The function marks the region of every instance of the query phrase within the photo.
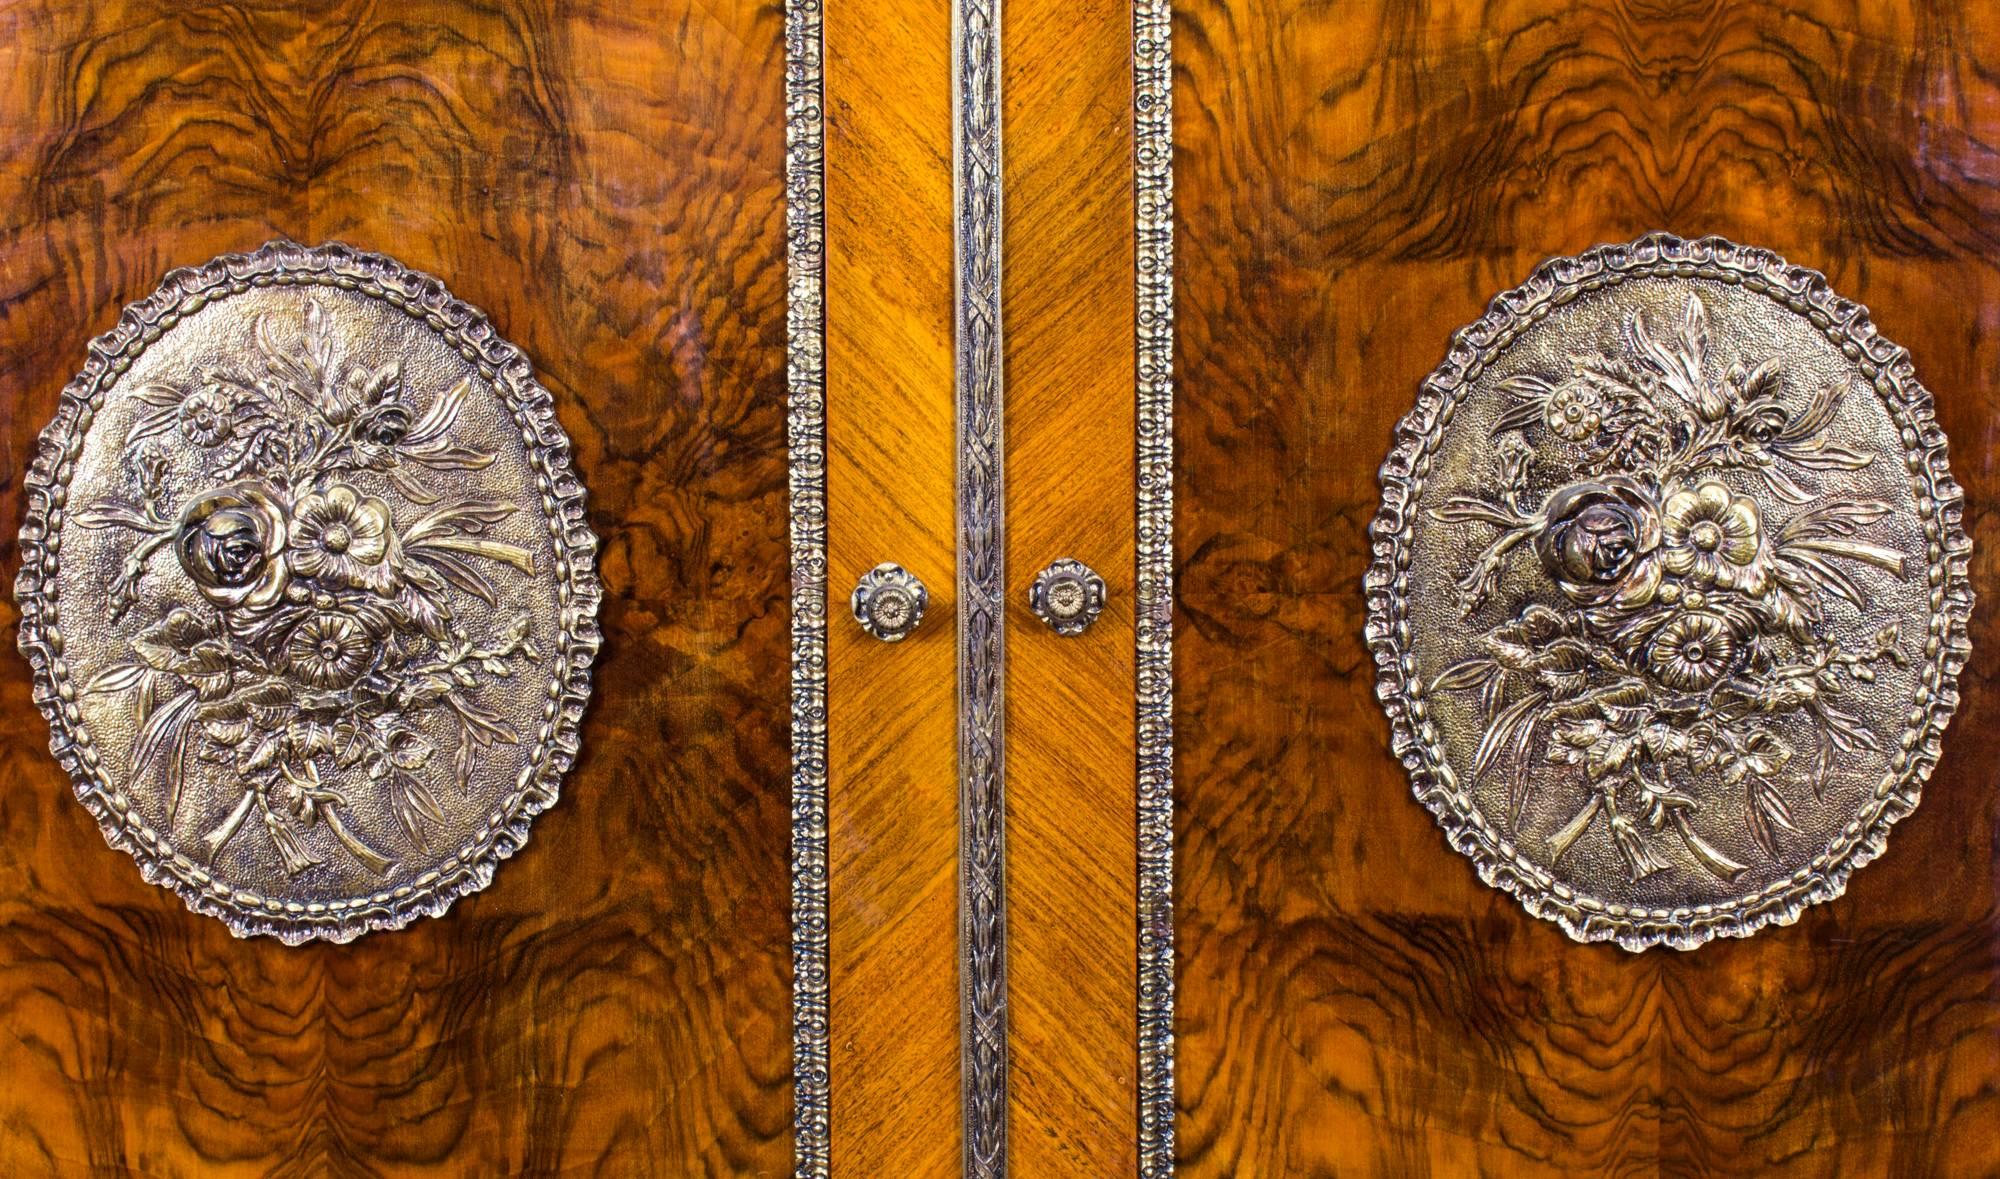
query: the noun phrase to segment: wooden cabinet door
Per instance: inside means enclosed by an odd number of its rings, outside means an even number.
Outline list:
[[[241,940],[146,881],[102,838],[53,758],[22,659],[4,661],[9,797],[1,830],[0,1017],[0,1170],[12,1175],[781,1175],[792,1168],[787,492],[784,13],[754,4],[24,4],[1,10],[0,349],[5,355],[6,515],[18,525],[25,507],[20,475],[90,341],[174,268],[285,237],[309,244],[337,238],[440,276],[526,352],[574,446],[605,589],[595,695],[563,794],[489,888],[434,918],[342,945]]]
[[[1991,587],[1988,440],[1996,420],[1992,16],[1974,3],[1311,3],[1271,0],[954,0],[949,4],[349,4],[22,4],[0,11],[0,335],[15,571],[46,569],[36,439],[97,338],[170,270],[276,239],[347,242],[439,276],[527,355],[573,445],[604,594],[580,755],[530,843],[446,915],[337,945],[233,938],[110,852],[46,744],[45,642],[0,672],[15,789],[2,816],[0,1169],[9,1174],[1281,1175],[1986,1173],[1999,1165],[1989,628],[1969,598]],[[1430,457],[1398,449],[1454,416],[1497,316],[1516,336],[1615,285],[1521,295],[1545,258],[1659,258],[1657,231],[1760,245],[1821,272],[1788,292],[1817,337],[1777,359],[1862,364],[1892,393],[1917,380],[1828,290],[1867,305],[1931,393],[1890,456],[1937,494],[1908,501],[1907,564],[1865,529],[1895,513],[1856,491],[1792,531],[1834,558],[1909,575],[1940,628],[1832,652],[1816,615],[1791,631],[1832,665],[1864,728],[1926,674],[1927,716],[1958,711],[1939,754],[1919,732],[1893,797],[1925,800],[1842,896],[1685,952],[1575,941],[1487,883],[1417,799],[1452,810],[1418,732],[1409,635],[1437,625],[1496,654],[1417,678],[1453,692],[1515,670],[1574,702],[1573,639],[1430,602],[1391,609],[1410,538],[1379,520]],[[1504,478],[1514,446],[1499,428],[1472,450],[1502,474],[1416,516],[1478,518],[1497,533],[1431,551],[1539,560],[1562,594],[1603,573],[1622,610],[1672,592],[1777,598],[1776,539],[1799,505],[1735,508],[1756,463],[1711,480],[1638,481],[1607,454],[1575,491]],[[1516,380],[1508,421],[1597,446],[1617,397],[1686,381],[1689,422],[1748,460],[1788,445],[1815,473],[1867,467],[1773,370],[1708,361],[1745,341],[1728,295],[1661,328],[1599,333],[1636,364]],[[1572,785],[1664,761],[1780,798],[1761,843],[1801,839],[1825,781],[1792,729],[1698,737],[1599,710],[1509,728],[1497,744],[1523,776],[1574,763]],[[1661,619],[1627,655],[1633,677],[1706,693],[1717,650],[1760,676],[1784,664],[1720,622]],[[1563,838],[1606,863],[1636,837],[1596,800]],[[1841,635],[1894,586],[1794,562],[1790,575],[1853,588]],[[1667,838],[1705,795],[1632,778]],[[1853,759],[1899,757],[1845,731]]]
[[[1968,4],[1347,4],[1189,0],[1175,4],[1176,388],[1176,1063],[1179,1167],[1186,1175],[1965,1174],[1993,1168],[1996,1005],[1991,613],[1982,600],[1941,760],[1880,861],[1855,873],[1843,898],[1807,908],[1795,923],[1681,952],[1578,944],[1478,878],[1413,797],[1375,692],[1393,672],[1363,634],[1383,547],[1378,470],[1455,332],[1547,259],[1661,230],[1759,245],[1818,270],[1910,354],[1951,443],[1950,472],[1963,487],[1969,587],[1990,598],[1995,267],[1993,12]],[[1802,752],[1785,786],[1809,800]]]

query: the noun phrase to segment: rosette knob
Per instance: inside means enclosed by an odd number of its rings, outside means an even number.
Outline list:
[[[1033,613],[1060,635],[1067,637],[1079,635],[1093,623],[1105,606],[1106,588],[1104,580],[1088,566],[1076,560],[1065,558],[1053,562],[1037,574],[1029,589],[1029,601]]]
[[[877,565],[861,577],[852,595],[851,604],[854,616],[867,633],[885,642],[898,642],[915,630],[922,620],[928,601],[928,591],[921,581],[898,564],[887,562]]]

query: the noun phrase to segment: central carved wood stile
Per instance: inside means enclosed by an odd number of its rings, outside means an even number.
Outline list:
[[[1004,796],[1004,446],[1001,323],[1001,169],[999,0],[957,0],[953,13],[953,77],[958,586],[958,761],[960,818],[959,907],[962,1108],[965,1176],[994,1179],[1007,1171],[1007,1030]]]
[[[952,69],[959,845],[959,944],[963,1173],[973,1179],[1001,1179],[1008,1171],[1008,1003],[1007,1004],[1003,681],[1005,636],[1000,0],[953,0]],[[1167,0],[1133,0],[1134,231],[1136,235],[1139,1174],[1150,1179],[1171,1174],[1174,1156],[1172,850],[1172,172],[1170,9]],[[831,1171],[827,998],[826,424],[824,399],[824,108],[821,0],[787,0],[791,538],[793,560],[793,866],[796,1173],[801,1179],[824,1179]]]

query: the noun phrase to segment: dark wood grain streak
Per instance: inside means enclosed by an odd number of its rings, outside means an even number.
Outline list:
[[[1178,871],[1180,1144],[1187,1175],[1972,1175],[2000,1171],[2000,873],[1996,871],[2000,563],[2000,99],[2000,13],[1980,3],[1674,0],[1312,5],[1276,0],[1183,0],[1175,24],[1178,239]],[[1950,438],[1975,543],[1974,657],[1940,768],[1885,858],[1795,925],[1684,955],[1578,946],[1482,884],[1442,839],[1389,754],[1359,617],[1378,467],[1395,424],[1455,330],[1543,258],[1655,229],[1727,235],[1820,268],[1914,356]]]
[[[579,764],[525,851],[447,917],[343,947],[234,942],[219,923],[191,915],[104,844],[50,757],[18,657],[0,663],[0,1173],[11,1175],[784,1175],[790,1162],[784,347],[782,16],[777,5],[684,3],[131,3],[21,3],[0,10],[0,519],[20,521],[19,471],[86,342],[169,269],[279,236],[343,239],[440,275],[531,355],[573,439],[602,547],[605,646]],[[18,558],[9,524],[0,547],[9,580]]]

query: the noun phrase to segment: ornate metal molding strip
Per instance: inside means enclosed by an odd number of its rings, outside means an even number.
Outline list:
[[[792,851],[795,1173],[801,1179],[825,1179],[830,1167],[829,1099],[826,654],[827,598],[824,342],[824,225],[822,65],[822,14],[820,0],[786,0],[786,168],[789,512],[792,582]]]
[[[1151,1179],[1172,1175],[1175,1160],[1174,1097],[1173,761],[1172,653],[1173,553],[1173,240],[1171,0],[1133,0],[1135,161],[1137,421],[1137,754],[1139,1132],[1141,1176]]]
[[[1004,865],[1004,536],[1001,281],[1002,199],[1000,77],[1000,12],[998,0],[957,0],[953,14],[953,52],[958,570],[958,672],[959,694],[961,1063],[965,1175],[985,1179],[1006,1174],[1007,1034]]]

